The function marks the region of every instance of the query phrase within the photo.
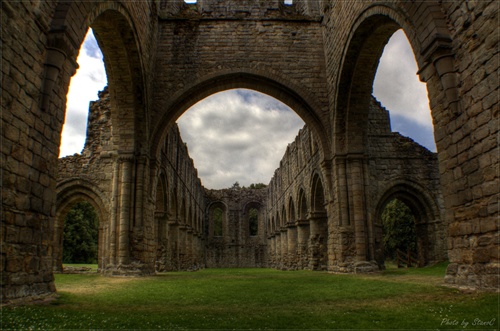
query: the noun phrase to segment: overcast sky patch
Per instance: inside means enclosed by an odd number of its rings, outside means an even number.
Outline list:
[[[107,84],[107,79],[102,58],[101,51],[98,47],[91,29],[90,28],[77,59],[79,68],[71,80],[67,98],[65,122],[63,127],[60,151],[60,157],[62,157],[76,153],[81,153],[85,143],[88,113],[89,109],[89,102],[98,99],[98,91],[102,90]]]
[[[194,159],[204,186],[215,189],[226,188],[237,182],[246,187],[252,183],[268,183],[274,171],[278,166],[288,144],[292,142],[304,124],[298,115],[281,102],[267,95],[252,90],[236,89],[215,94],[197,103],[182,115],[178,121],[183,141],[187,143],[190,154]],[[281,151],[276,154],[276,148]]]

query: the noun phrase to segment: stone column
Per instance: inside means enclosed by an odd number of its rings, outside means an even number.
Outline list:
[[[366,238],[366,227],[365,223],[366,219],[364,189],[364,181],[363,160],[357,157],[349,159],[349,172],[352,201],[352,212],[355,231],[356,261],[360,262],[367,260],[366,245],[367,245]]]
[[[179,268],[178,235],[179,230],[178,227],[178,222],[176,218],[168,220],[168,233],[169,245],[167,249],[167,255],[171,258],[166,262],[170,265],[167,266],[167,270],[178,270]]]
[[[179,262],[179,266],[181,270],[187,269],[186,268],[187,263],[186,260],[186,248],[187,226],[183,223],[179,225],[178,230],[178,244]]]
[[[281,232],[277,230],[276,229],[274,233],[275,237],[275,243],[276,247],[275,258],[275,267],[278,267],[280,264],[282,260],[282,255],[281,236]]]
[[[142,228],[143,224],[143,216],[145,211],[143,207],[144,191],[144,180],[146,176],[145,171],[147,168],[146,163],[148,162],[144,156],[137,161],[136,178],[136,193],[137,199],[136,197],[135,216],[135,223],[133,227]]]
[[[271,234],[268,238],[269,245],[268,248],[270,260],[269,261],[269,267],[274,267],[274,262],[276,251],[276,243],[274,234]]]
[[[188,226],[186,226],[186,234],[185,255],[185,261],[187,269],[192,267],[194,263],[193,252],[194,252],[193,247],[193,231],[192,227]]]
[[[109,237],[110,237],[109,244],[109,258],[110,266],[115,266],[117,263],[117,237],[116,235],[118,230],[117,227],[117,205],[118,207],[119,172],[120,164],[118,160],[115,160],[113,167],[113,184],[112,190],[111,205]]]
[[[310,235],[310,228],[308,220],[297,220],[297,240],[298,244],[299,266],[303,270],[308,264],[308,243]]]
[[[288,251],[288,265],[293,269],[297,269],[298,265],[297,243],[297,226],[295,222],[293,223],[289,223],[287,226]]]
[[[166,271],[167,259],[168,236],[167,231],[167,216],[166,212],[155,212],[156,243],[155,250],[155,269],[158,271]]]
[[[131,186],[133,162],[133,157],[122,157],[120,160],[120,185],[119,202],[119,216],[118,261],[119,264],[125,265],[130,263],[130,223],[131,201]]]
[[[327,225],[327,216],[326,212],[311,212],[309,215],[310,232],[309,249],[309,268],[313,270],[321,270],[327,263],[327,238],[328,234]]]
[[[281,234],[280,240],[281,244],[281,266],[282,268],[287,266],[288,262],[288,244],[287,233],[287,229],[284,225],[280,230]]]

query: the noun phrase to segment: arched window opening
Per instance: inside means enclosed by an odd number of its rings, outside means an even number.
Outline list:
[[[288,220],[286,212],[285,206],[282,207],[282,212],[281,225],[282,227],[287,225]]]
[[[306,220],[307,218],[308,209],[307,206],[307,202],[305,194],[303,189],[301,189],[299,196],[299,219],[302,220]]]
[[[289,218],[288,222],[294,222],[296,221],[295,212],[295,208],[294,203],[292,198],[290,196],[289,203],[289,214],[288,212]]]
[[[217,207],[215,209],[214,207],[212,218],[213,216],[213,236],[222,236],[223,234],[223,211],[221,208]]]
[[[64,265],[73,264],[91,264],[93,265],[98,263],[98,237],[99,233],[98,224],[99,222],[97,214],[93,206],[87,202],[83,201],[75,204],[64,218],[63,250],[62,261]]]
[[[210,95],[192,106],[180,116],[177,122],[181,133],[182,138],[189,148],[189,153],[194,162],[204,186],[211,189],[220,189],[231,188],[236,181],[243,187],[251,187],[255,183],[268,183],[273,175],[289,143],[294,140],[300,130],[304,125],[304,121],[290,108],[282,102],[269,95],[254,90],[240,88],[226,90]]]
[[[284,0],[284,5],[290,6],[293,5],[293,0]]]
[[[248,213],[249,223],[249,235],[252,236],[257,236],[258,234],[258,223],[259,219],[258,214],[258,209],[254,208],[250,208]]]
[[[326,211],[325,208],[325,200],[323,186],[320,178],[319,175],[316,175],[313,180],[313,190],[312,195],[313,199],[312,204],[312,210],[315,212],[322,212]]]
[[[401,29],[393,34],[386,45],[382,54],[374,81],[373,86],[373,96],[390,112],[390,124],[392,131],[401,133],[404,136],[408,136],[421,145],[434,152],[436,151],[436,147],[433,134],[433,125],[429,106],[429,102],[425,83],[421,82],[417,76],[418,68],[412,48],[403,30]]]
[[[197,0],[185,0],[183,1],[187,4],[196,4],[197,2]]]
[[[92,29],[89,29],[80,50],[77,60],[79,67],[76,73],[71,79],[67,99],[65,121],[62,129],[60,151],[59,157],[82,153],[87,137],[87,129],[89,110],[89,102],[98,99],[98,91],[102,91],[107,84],[107,78],[103,60],[103,56],[97,42]]]
[[[386,265],[399,265],[412,263],[412,261],[408,262],[409,257],[415,259],[413,266],[416,266],[418,259],[418,251],[416,229],[416,219],[411,209],[403,202],[396,198],[387,203],[381,215],[381,220],[383,236],[382,240],[383,244],[383,249]],[[398,263],[398,256],[401,260]],[[405,254],[410,256],[403,257]]]

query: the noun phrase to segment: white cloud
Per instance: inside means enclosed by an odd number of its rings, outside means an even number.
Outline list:
[[[91,29],[89,29],[82,48],[77,59],[79,68],[71,80],[67,98],[65,123],[63,127],[60,150],[60,158],[69,155],[81,152],[84,146],[86,135],[86,130],[89,106],[89,102],[98,99],[98,91],[102,90],[107,84],[107,79],[102,59],[102,55],[96,43]]]
[[[283,156],[287,146],[293,140],[305,123],[291,109],[272,97],[251,90],[237,89],[215,94],[196,104],[179,118],[178,122],[183,140],[188,144],[190,155],[194,160],[204,186],[215,189],[229,187],[237,181],[244,186],[259,182],[268,183]]]
[[[392,130],[412,138],[427,148],[435,151],[435,146],[433,136],[433,126],[425,83],[420,82],[416,74],[418,69],[412,49],[405,34],[402,30],[398,30],[391,38],[385,49],[380,61],[374,83],[373,94],[390,112],[392,121]]]

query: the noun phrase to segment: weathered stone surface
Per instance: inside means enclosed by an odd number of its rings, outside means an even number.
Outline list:
[[[377,205],[393,194],[414,198],[413,204],[436,207],[424,211],[454,228],[449,235],[428,217],[420,230],[449,238],[448,257],[460,272],[447,274],[446,283],[481,289],[498,289],[498,283],[485,271],[498,264],[497,241],[489,244],[490,255],[475,252],[469,238],[497,235],[499,189],[498,150],[499,32],[496,25],[499,15],[497,1],[331,1],[303,0],[286,7],[281,0],[263,1],[204,0],[189,6],[182,0],[140,1],[2,1],[1,119],[2,211],[2,301],[54,292],[52,276],[55,237],[60,231],[60,214],[79,196],[90,197],[102,215],[102,246],[113,254],[103,255],[102,266],[130,265],[138,261],[144,273],[153,273],[160,240],[177,268],[203,264],[204,195],[193,167],[177,163],[177,156],[186,153],[177,141],[165,140],[178,116],[194,103],[215,92],[238,87],[251,88],[270,95],[288,104],[304,119],[314,139],[307,149],[317,151],[318,169],[303,192],[316,197],[321,183],[324,192],[327,234],[320,216],[315,227],[299,224],[310,216],[281,217],[290,197],[272,203],[277,209],[270,212],[268,239],[273,265],[296,265],[323,268],[326,253],[328,269],[351,270],[354,263],[377,259],[376,233],[365,230],[375,228]],[[384,139],[371,139],[368,122],[373,78],[382,49],[391,33],[403,27],[416,55],[420,79],[426,83],[435,128],[442,198],[425,193],[435,190],[434,180],[430,190],[406,183],[392,187],[391,171],[417,179],[418,161],[410,167],[399,159],[387,163],[386,152],[406,153],[409,141],[393,135]],[[78,158],[85,164],[79,169],[67,163],[65,171],[83,174],[77,181],[57,183],[59,146],[69,82],[77,67],[75,59],[90,23],[104,53],[109,82],[111,133]],[[157,209],[157,194],[163,166],[170,167],[163,189],[170,202],[164,210]],[[294,237],[294,225],[272,223],[296,219],[299,259],[283,244]],[[157,236],[159,223],[177,234],[174,241]],[[278,191],[287,191],[281,180],[271,182],[269,200]],[[304,237],[319,239],[313,254]],[[300,190],[291,195],[295,204],[300,206]],[[438,259],[438,247],[426,259]],[[57,212],[59,193],[65,207]],[[78,195],[71,195],[71,188],[80,187]],[[435,244],[434,238],[423,245]]]

